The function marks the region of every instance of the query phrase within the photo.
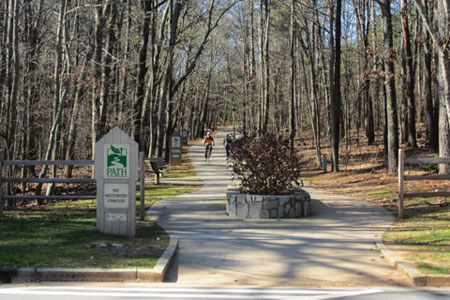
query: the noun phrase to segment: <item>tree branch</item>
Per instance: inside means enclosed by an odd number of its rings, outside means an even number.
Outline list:
[[[208,19],[208,27],[202,42],[195,55],[191,62],[187,68],[185,74],[180,77],[176,82],[172,88],[171,93],[174,94],[182,83],[192,72],[195,69],[197,61],[204,49],[209,40],[209,37],[212,32],[218,25],[220,21],[227,12],[236,4],[242,0],[237,0],[224,9],[213,24],[212,20],[215,0],[211,0],[210,7]]]

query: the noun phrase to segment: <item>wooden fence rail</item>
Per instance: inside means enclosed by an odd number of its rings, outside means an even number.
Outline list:
[[[13,183],[17,182],[30,183],[64,183],[68,184],[79,183],[96,183],[95,179],[89,178],[14,178],[4,178],[2,167],[5,166],[26,166],[49,165],[86,165],[84,166],[94,165],[94,160],[70,160],[72,161],[60,160],[4,160],[0,162],[0,186],[4,183]],[[97,195],[50,195],[52,196],[44,195],[4,195],[1,187],[0,189],[0,215],[3,208],[3,200],[18,200],[20,199],[31,200],[35,199],[40,200],[55,200],[59,199],[62,200],[85,199],[95,199]]]
[[[411,198],[422,197],[426,198],[431,197],[450,197],[450,191],[424,192],[412,192],[406,193],[404,190],[404,181],[421,180],[450,180],[450,174],[426,175],[418,175],[412,176],[408,175],[404,176],[404,168],[405,164],[423,164],[436,163],[441,164],[446,163],[450,163],[450,157],[430,158],[406,158],[404,149],[399,149],[399,155],[398,178],[398,185],[399,195],[397,203],[398,207],[398,218],[401,219],[403,218],[403,206],[404,198]]]
[[[55,160],[51,161],[43,160],[2,160],[0,156],[0,218],[3,214],[3,200],[17,200],[22,199],[35,200],[63,200],[86,199],[93,199],[97,198],[97,195],[54,195],[50,196],[44,195],[3,195],[3,183],[14,183],[18,182],[31,183],[65,183],[69,184],[78,183],[91,183],[96,184],[96,180],[92,178],[7,178],[3,177],[3,166],[26,166],[49,165],[80,165],[91,166],[95,165],[95,160],[74,160],[70,161],[62,160]],[[139,156],[139,166],[140,166],[138,182],[140,182],[140,219],[144,221],[145,213],[145,177],[146,161],[162,163],[162,159],[158,158],[145,158],[144,153],[140,151]],[[159,182],[159,174],[157,174],[158,178],[158,184]]]

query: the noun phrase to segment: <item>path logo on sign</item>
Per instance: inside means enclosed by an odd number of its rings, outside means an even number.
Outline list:
[[[106,178],[129,178],[129,145],[125,144],[104,144],[104,154],[105,160],[104,167],[105,165],[104,176]]]

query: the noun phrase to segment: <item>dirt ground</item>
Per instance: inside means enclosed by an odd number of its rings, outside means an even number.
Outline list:
[[[339,172],[331,172],[330,160],[331,154],[329,147],[328,139],[322,137],[321,144],[322,149],[321,154],[326,154],[328,159],[328,174],[317,167],[316,152],[311,135],[305,135],[298,141],[300,154],[305,165],[302,179],[314,187],[338,194],[343,194],[363,200],[368,201],[385,208],[397,216],[398,180],[397,176],[390,176],[386,171],[382,131],[377,133],[374,145],[368,146],[363,131],[358,135],[362,138],[358,144],[357,132],[353,131],[351,135],[341,141]],[[390,231],[385,235],[384,240],[388,247],[407,261],[414,263],[418,266],[429,266],[433,269],[432,273],[449,273],[450,241],[449,237],[450,227],[450,212],[448,198],[435,198],[419,199],[415,198],[405,200],[405,220],[395,222]],[[450,191],[450,180],[427,180],[423,181],[405,181],[405,192],[428,191]],[[425,141],[423,131],[419,131],[418,148],[411,148],[402,143],[401,148],[405,149],[407,157],[433,157],[436,155],[430,152]],[[420,175],[437,174],[439,166],[431,164],[405,166],[406,175]],[[422,272],[429,272],[424,268]]]

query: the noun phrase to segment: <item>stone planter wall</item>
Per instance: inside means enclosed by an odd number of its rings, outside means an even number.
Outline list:
[[[297,190],[293,195],[255,195],[241,194],[239,189],[229,188],[227,192],[227,198],[226,211],[229,216],[248,219],[260,219],[283,218],[292,218],[305,217],[310,215],[310,195],[306,192],[302,190]]]

